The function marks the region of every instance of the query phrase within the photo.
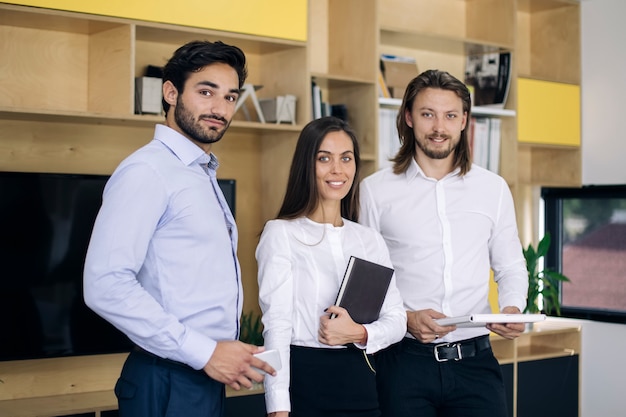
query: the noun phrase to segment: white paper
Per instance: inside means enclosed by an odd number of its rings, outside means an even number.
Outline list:
[[[526,323],[542,321],[546,318],[545,314],[471,314],[471,315],[452,317],[448,317],[434,320],[441,326],[455,325],[458,327],[482,327],[489,323]]]

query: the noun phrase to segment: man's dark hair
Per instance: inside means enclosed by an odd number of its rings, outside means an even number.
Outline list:
[[[316,166],[317,154],[324,139],[330,132],[341,131],[345,132],[352,141],[356,166],[355,176],[351,189],[341,202],[341,216],[349,220],[358,221],[359,209],[359,185],[361,165],[359,148],[356,135],[350,126],[344,121],[336,117],[329,116],[314,120],[306,125],[301,132],[294,153],[285,196],[277,217],[281,219],[293,219],[310,214],[317,207],[319,199],[319,192],[316,179]]]
[[[242,50],[235,46],[228,45],[220,41],[213,42],[205,41],[192,41],[178,48],[163,69],[163,82],[170,81],[181,95],[183,93],[185,81],[189,78],[190,73],[198,71],[207,66],[216,63],[224,63],[232,67],[237,72],[239,80],[239,88],[241,89],[247,77],[246,58]],[[162,98],[163,109],[167,115],[170,105]]]
[[[427,70],[410,81],[405,91],[403,101],[398,113],[396,123],[401,144],[399,151],[392,159],[394,173],[398,174],[406,172],[416,154],[416,141],[413,130],[406,122],[405,113],[411,111],[416,97],[421,91],[427,88],[432,88],[453,91],[463,102],[463,111],[468,114],[466,126],[461,133],[460,141],[454,152],[454,168],[460,168],[460,175],[464,175],[470,170],[472,162],[470,145],[467,134],[471,117],[471,99],[469,90],[465,84],[447,72],[438,70]]]

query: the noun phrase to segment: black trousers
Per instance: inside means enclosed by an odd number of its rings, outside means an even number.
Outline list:
[[[380,405],[383,417],[507,417],[505,390],[499,363],[495,359],[490,345],[481,350],[476,350],[475,355],[457,360],[453,359],[439,363],[432,352],[432,345],[425,345],[407,337],[403,341],[377,354],[377,376]],[[431,354],[423,353],[428,351],[429,346]]]
[[[363,351],[354,348],[338,349],[311,348],[295,346],[291,346],[291,373],[290,392],[292,411],[289,417],[381,417],[378,405],[375,374],[366,361]],[[373,359],[368,355],[372,367],[374,367]]]
[[[115,393],[118,399],[119,417],[223,417],[225,389],[224,385],[208,377],[204,371],[197,371],[183,364],[161,359],[145,352],[132,351],[126,361],[115,387]]]

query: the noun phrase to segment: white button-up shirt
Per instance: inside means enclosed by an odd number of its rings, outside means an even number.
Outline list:
[[[290,358],[290,345],[344,350],[345,346],[328,346],[318,340],[319,321],[325,309],[334,304],[350,255],[391,267],[388,251],[381,236],[376,231],[345,219],[342,227],[317,223],[304,217],[293,220],[271,220],[265,226],[256,253],[259,269],[259,289],[260,305],[263,311],[265,349],[279,349],[282,367],[275,377],[265,377],[265,394],[268,412],[279,410],[290,410],[289,390]],[[367,353],[373,353],[402,339],[406,331],[406,313],[393,277],[378,320],[365,326],[368,336],[367,343],[364,347]]]
[[[500,308],[507,306],[515,306],[524,311],[528,281],[522,249],[518,234],[512,196],[506,182],[499,176],[475,165],[465,176],[459,176],[458,169],[439,180],[427,177],[414,160],[406,173],[395,175],[389,167],[373,174],[364,180],[361,187],[361,222],[381,232],[389,249],[392,263],[396,271],[397,284],[407,310],[433,309],[449,316],[492,312],[488,300],[490,268],[494,270],[494,278],[498,286]],[[463,328],[447,334],[443,341],[457,341],[489,333],[486,328]]]

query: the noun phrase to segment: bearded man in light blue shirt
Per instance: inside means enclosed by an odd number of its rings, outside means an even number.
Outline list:
[[[236,255],[238,234],[234,219],[216,180],[217,159],[211,151],[212,145],[222,138],[234,115],[236,103],[247,75],[245,54],[238,48],[219,42],[193,41],[179,48],[165,66],[163,74],[163,106],[166,117],[165,124],[156,126],[153,140],[124,160],[113,173],[104,190],[103,203],[95,223],[85,263],[84,280],[84,298],[88,306],[127,335],[136,345],[125,363],[115,389],[121,417],[133,417],[165,415],[214,417],[223,415],[224,383],[240,390],[264,379],[253,367],[275,374],[270,366],[253,355],[264,349],[237,341],[243,297],[239,263]]]

